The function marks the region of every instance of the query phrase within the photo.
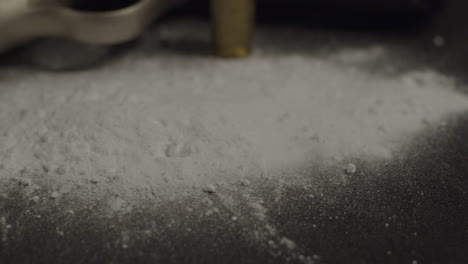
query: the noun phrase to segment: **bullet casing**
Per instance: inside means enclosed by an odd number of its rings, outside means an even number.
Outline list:
[[[255,14],[255,0],[211,0],[211,6],[213,25],[213,35],[214,51],[216,55],[224,57],[243,57],[249,55],[251,48],[252,37],[253,37]]]

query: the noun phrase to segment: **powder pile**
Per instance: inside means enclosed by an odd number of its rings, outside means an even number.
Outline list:
[[[279,177],[291,169],[313,163],[333,164],[354,157],[370,159],[391,159],[399,148],[429,124],[436,124],[449,114],[468,110],[468,99],[455,91],[455,80],[434,71],[421,70],[390,77],[373,75],[362,69],[350,65],[382,60],[387,56],[385,48],[376,47],[368,50],[343,50],[334,55],[318,57],[292,54],[273,56],[260,52],[244,60],[227,61],[208,57],[196,57],[167,52],[149,54],[137,49],[103,67],[76,72],[55,74],[23,69],[2,69],[0,84],[0,180],[7,180],[15,177],[38,184],[47,184],[60,191],[72,189],[77,186],[92,185],[126,194],[145,189],[158,193],[179,188],[196,187],[212,192],[216,191],[212,184],[265,175]]]

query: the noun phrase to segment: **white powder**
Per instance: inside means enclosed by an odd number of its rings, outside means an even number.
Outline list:
[[[468,99],[454,90],[455,80],[434,71],[409,72],[397,77],[374,76],[349,64],[357,60],[359,64],[386,57],[386,51],[382,46],[369,50],[344,50],[335,56],[324,57],[257,54],[244,60],[227,60],[162,53],[149,56],[138,50],[105,67],[80,72],[53,74],[29,70],[3,69],[0,87],[0,179],[22,177],[60,188],[60,193],[83,184],[130,195],[137,190],[146,189],[156,193],[194,186],[202,188],[215,184],[268,174],[272,177],[278,177],[290,169],[313,163],[331,164],[353,157],[372,159],[390,159],[399,148],[424,128],[426,123],[433,124],[439,122],[448,114],[468,110]]]

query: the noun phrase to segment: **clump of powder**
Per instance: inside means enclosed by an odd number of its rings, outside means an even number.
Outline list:
[[[448,114],[468,110],[468,99],[454,90],[455,82],[452,78],[430,70],[405,73],[396,77],[375,76],[356,67],[350,67],[350,61],[374,60],[387,54],[382,46],[369,51],[348,49],[339,53],[339,57],[320,57],[292,55],[270,56],[266,54],[257,54],[245,60],[231,61],[171,54],[162,54],[150,58],[137,51],[105,67],[79,72],[59,74],[14,70],[9,71],[10,78],[0,82],[0,178],[16,177],[22,169],[33,182],[45,179],[56,188],[68,188],[86,183],[92,183],[93,188],[107,188],[126,194],[143,189],[156,192],[182,187],[197,187],[202,189],[218,182],[234,181],[267,173],[275,176],[274,172],[305,165],[312,161],[335,162],[354,157],[373,159],[390,159],[404,141],[424,129],[426,123],[436,124]]]

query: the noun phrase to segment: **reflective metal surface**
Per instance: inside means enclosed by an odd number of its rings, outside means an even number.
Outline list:
[[[245,57],[250,53],[252,37],[254,28],[255,12],[255,0],[212,0],[211,5],[213,25],[213,38],[215,53],[216,55],[224,57]]]
[[[130,40],[140,35],[149,24],[162,14],[174,3],[179,1],[161,0],[120,0],[116,1],[108,0],[102,1],[78,0],[0,0],[0,53],[14,46],[38,37],[60,37],[72,39],[89,44],[116,44]]]

